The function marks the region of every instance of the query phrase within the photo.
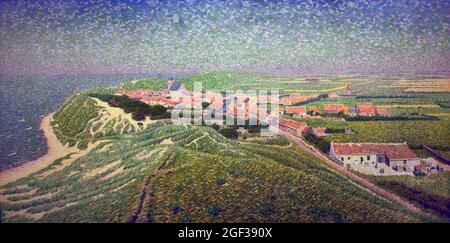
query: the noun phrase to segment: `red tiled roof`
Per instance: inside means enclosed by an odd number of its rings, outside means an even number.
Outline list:
[[[323,135],[327,134],[326,132],[326,128],[324,127],[319,127],[317,128],[313,128],[313,133],[317,135]]]
[[[306,113],[306,110],[305,106],[287,106],[286,108],[286,112],[289,113],[295,113],[297,114]]]
[[[406,143],[397,143],[395,144],[391,143],[387,144],[383,143],[333,143],[332,147],[335,153],[339,155],[347,155],[368,154],[372,153],[381,154],[386,154],[389,159],[397,159],[418,158],[411,150]]]
[[[289,127],[295,129],[299,131],[304,131],[304,130],[309,128],[307,124],[302,122],[292,121],[294,120],[289,120],[284,118],[280,118],[279,123],[280,126]]]
[[[371,103],[359,103],[357,104],[356,105],[356,110],[358,113],[369,114],[375,114],[376,112],[376,107]]]
[[[376,108],[376,113],[381,116],[390,116],[392,113],[391,114],[390,110],[383,108]]]
[[[341,104],[325,104],[324,107],[324,111],[347,111],[348,109],[349,108],[345,105]]]

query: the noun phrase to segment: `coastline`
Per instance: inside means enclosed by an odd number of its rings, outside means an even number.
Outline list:
[[[48,150],[46,154],[35,160],[29,161],[19,166],[0,172],[0,186],[3,186],[7,184],[30,175],[31,174],[45,168],[51,164],[57,159],[64,157],[71,153],[79,152],[76,146],[72,147],[64,146],[58,139],[54,133],[50,123],[52,119],[55,112],[51,112],[45,116],[41,120],[40,127],[44,133],[44,137],[46,138]]]

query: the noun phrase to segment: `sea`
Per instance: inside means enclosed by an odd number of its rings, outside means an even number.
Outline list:
[[[123,82],[148,77],[150,74],[131,74],[109,75],[100,74],[92,75],[48,75],[16,76],[0,74],[0,172],[38,158],[47,153],[47,147],[46,140],[40,128],[40,123],[41,117],[57,109],[74,93],[96,87],[111,87]]]

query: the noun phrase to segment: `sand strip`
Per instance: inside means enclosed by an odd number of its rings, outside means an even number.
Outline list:
[[[69,154],[78,152],[76,146],[72,147],[65,146],[61,144],[54,133],[50,123],[53,117],[53,112],[42,118],[40,125],[42,129],[47,140],[48,152],[41,157],[35,160],[26,163],[17,167],[12,168],[2,172],[0,172],[0,187],[10,183],[27,176],[42,169],[47,167],[57,159],[64,157]]]

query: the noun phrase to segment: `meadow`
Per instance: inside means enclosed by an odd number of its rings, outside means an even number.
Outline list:
[[[381,177],[360,175],[385,188],[406,198],[430,212],[438,214],[450,219],[450,210],[447,203],[450,201],[450,179],[449,181],[450,174],[449,170],[439,173],[426,176],[389,176]]]

